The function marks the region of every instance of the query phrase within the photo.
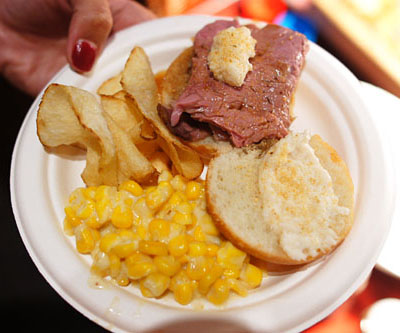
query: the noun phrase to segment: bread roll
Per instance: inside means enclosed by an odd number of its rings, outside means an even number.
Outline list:
[[[208,208],[221,232],[235,245],[255,257],[278,264],[296,265],[310,262],[333,251],[344,239],[351,228],[353,221],[353,184],[346,165],[333,148],[316,135],[311,138],[307,133],[295,134],[291,133],[268,150],[261,150],[256,148],[242,149],[234,149],[211,160],[207,174],[206,189]]]

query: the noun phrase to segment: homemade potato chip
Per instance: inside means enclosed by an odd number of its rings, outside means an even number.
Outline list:
[[[148,58],[144,51],[141,47],[135,47],[132,51],[126,63],[122,73],[121,84],[123,88],[136,102],[143,116],[150,121],[158,133],[164,140],[162,146],[163,150],[169,155],[172,161],[181,174],[187,178],[191,179],[196,178],[200,175],[203,169],[203,163],[197,153],[186,146],[176,137],[170,132],[159,116],[157,110],[157,106],[159,101],[157,84]]]
[[[120,73],[115,76],[107,80],[101,84],[96,93],[102,96],[112,96],[116,94],[121,91],[122,91],[122,87],[120,83],[122,73]]]
[[[51,84],[45,91],[38,111],[37,120],[37,134],[42,144],[47,147],[57,147],[61,145],[78,145],[87,149],[87,154],[86,167],[82,174],[83,181],[89,186],[102,184],[113,185],[117,185],[117,176],[114,143],[101,109],[94,96],[88,92],[77,88],[56,84]]]
[[[132,141],[127,132],[120,128],[114,120],[105,111],[104,116],[106,120],[114,141],[116,149],[117,160],[118,180],[119,184],[129,179],[133,179],[141,183],[151,183],[158,177],[158,173],[151,163],[139,150]]]

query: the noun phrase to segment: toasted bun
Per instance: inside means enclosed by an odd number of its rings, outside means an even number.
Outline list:
[[[347,166],[334,150],[318,136],[313,136],[306,147],[313,152],[310,156],[314,159],[314,167],[319,168],[320,174],[310,167],[312,161],[304,159],[306,153],[301,145],[281,158],[287,150],[285,139],[281,140],[269,150],[251,149],[234,149],[212,159],[209,166],[206,183],[206,193],[208,208],[220,231],[235,245],[253,256],[276,264],[295,265],[307,263],[331,252],[344,240],[353,223],[353,185]],[[285,171],[285,164],[288,159],[292,168]],[[266,176],[269,182],[260,181]],[[326,220],[320,216],[329,216]]]

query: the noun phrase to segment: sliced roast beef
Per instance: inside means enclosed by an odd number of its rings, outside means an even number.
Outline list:
[[[308,44],[305,36],[286,28],[271,24],[261,29],[251,26],[252,36],[257,40],[255,57],[250,59],[254,69],[248,73],[242,87],[234,87],[215,79],[208,67],[207,57],[210,51],[214,37],[218,32],[231,26],[238,27],[237,21],[227,21],[219,20],[206,26],[196,34],[194,41],[194,55],[192,61],[191,74],[187,87],[178,99],[173,105],[171,110],[164,111],[164,120],[173,132],[187,140],[196,141],[212,133],[215,139],[230,140],[234,146],[241,147],[270,138],[280,139],[288,134],[288,129],[291,123],[290,110],[290,105],[295,88],[305,60],[305,55],[308,50]]]

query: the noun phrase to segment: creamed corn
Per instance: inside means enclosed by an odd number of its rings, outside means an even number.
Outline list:
[[[75,236],[77,250],[83,254],[91,254],[93,260],[92,273],[113,279],[119,286],[126,286],[135,280],[144,297],[158,298],[170,291],[177,302],[183,305],[189,304],[194,297],[204,297],[216,305],[223,304],[232,292],[245,297],[249,289],[256,288],[261,284],[263,273],[259,268],[249,263],[250,257],[224,238],[219,233],[206,209],[204,194],[204,185],[202,181],[188,181],[179,175],[174,176],[168,171],[163,171],[159,177],[158,185],[144,188],[134,181],[126,181],[117,188],[103,185],[97,187],[79,188],[72,192],[65,210],[64,230],[68,235]]]

